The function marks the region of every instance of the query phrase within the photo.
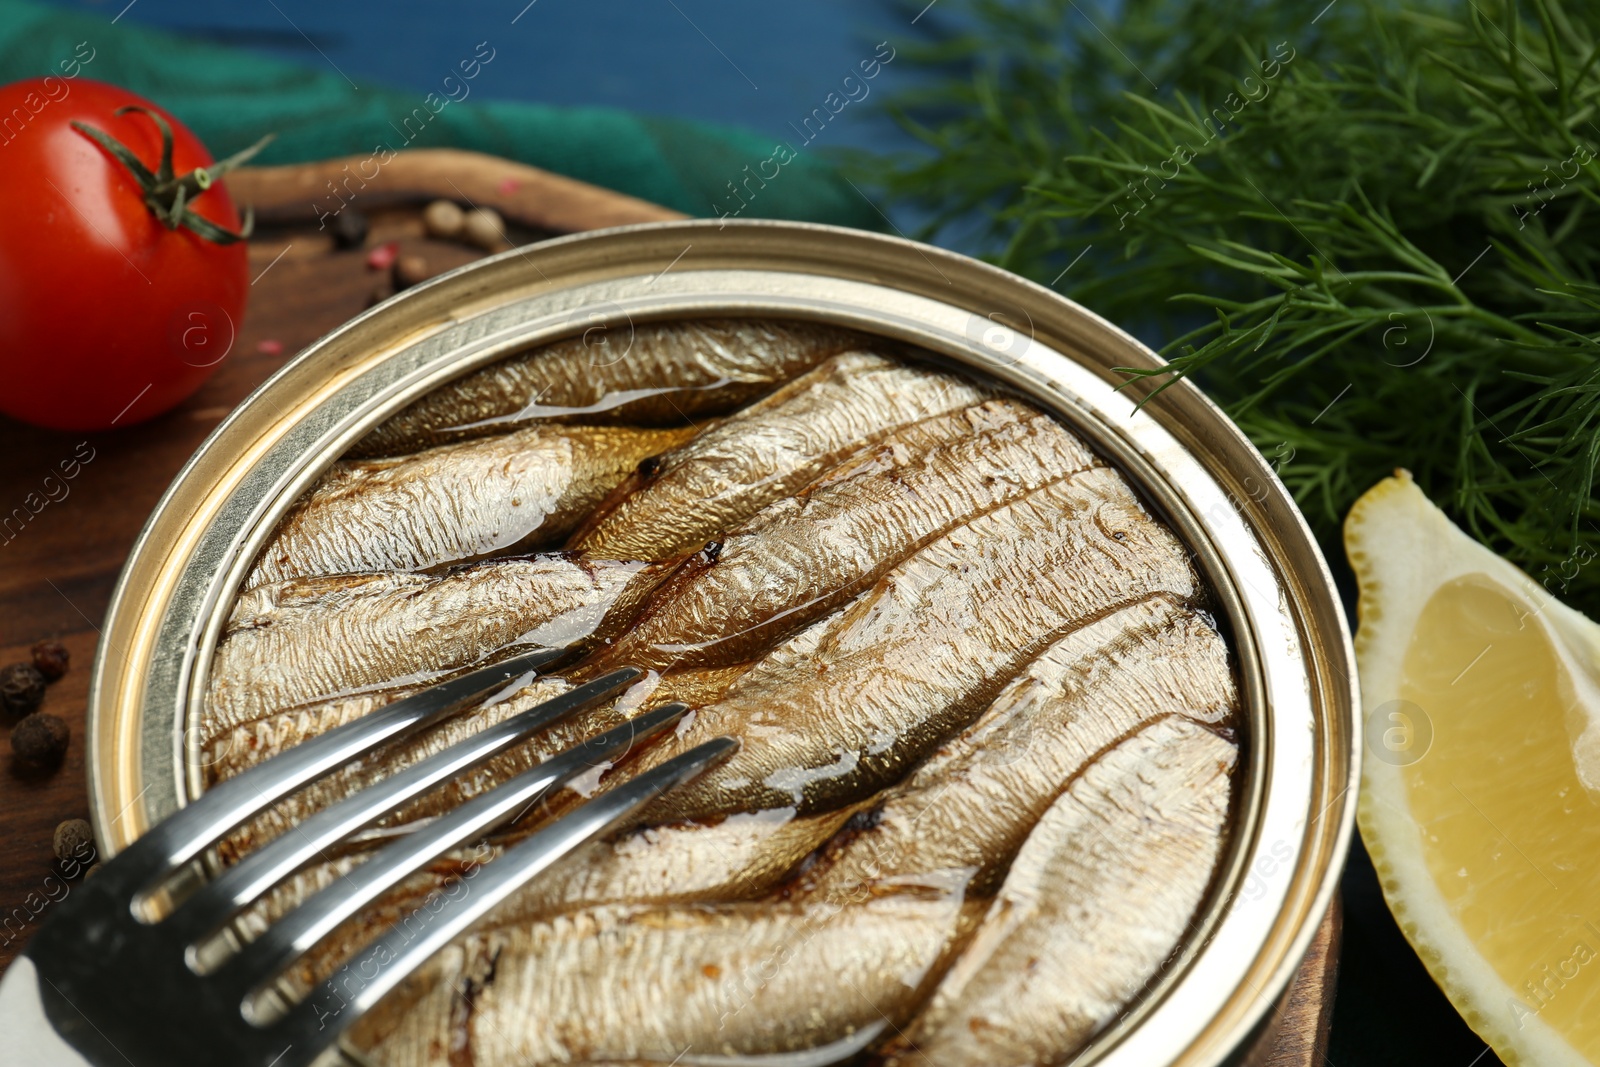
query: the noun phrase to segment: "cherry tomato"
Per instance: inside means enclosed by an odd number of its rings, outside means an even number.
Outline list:
[[[43,426],[81,431],[126,426],[166,411],[193,393],[230,351],[241,323],[248,289],[247,253],[234,203],[212,171],[228,169],[238,158],[216,165],[197,137],[160,109],[124,89],[84,79],[46,77],[0,87],[0,198],[6,209],[0,225],[0,412]],[[164,143],[170,148],[170,166],[162,168]],[[118,145],[133,156],[119,159]]]

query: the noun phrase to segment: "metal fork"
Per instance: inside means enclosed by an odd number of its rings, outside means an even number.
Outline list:
[[[711,740],[590,799],[426,900],[298,1001],[291,1001],[279,979],[318,942],[424,864],[515,820],[570,780],[672,726],[689,708],[681,703],[656,708],[558,755],[409,832],[291,911],[258,938],[240,945],[229,920],[284,879],[403,804],[506,751],[530,735],[617,693],[644,674],[630,667],[612,671],[443,750],[311,816],[207,882],[199,861],[223,836],[275,802],[364,755],[527,681],[559,654],[542,650],[447,681],[296,746],[220,784],[146,833],[65,897],[0,981],[0,1064],[33,1067],[150,1067],[224,1062],[245,1067],[294,1067],[312,1063],[387,992],[502,900],[579,846],[618,826],[650,801],[724,760],[738,745],[730,737]]]

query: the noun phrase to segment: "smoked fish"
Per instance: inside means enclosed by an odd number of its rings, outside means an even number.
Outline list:
[[[1161,592],[1182,603],[1198,595],[1199,580],[1178,540],[1146,512],[1119,475],[1108,468],[1094,468],[1054,482],[941,537],[897,565],[854,603],[776,648],[731,686],[723,700],[697,710],[693,724],[649,751],[633,767],[641,769],[715,736],[735,735],[743,747],[723,764],[664,798],[651,810],[658,821],[704,817],[731,811],[792,806],[807,813],[846,805],[889,785],[980,714],[1014,673],[1056,639],[1119,608]]]
[[[982,923],[944,977],[925,1010],[887,1058],[891,1067],[1051,1067],[1062,1062],[1125,1010],[1179,946],[1210,882],[1224,835],[1237,748],[1205,727],[1180,716],[1151,723],[1096,761],[1049,810],[1028,837]]]
[[[835,356],[758,402],[731,415],[681,447],[646,461],[604,501],[574,533],[567,547],[606,557],[664,560],[695,551],[733,529],[768,504],[793,493],[851,453],[911,423],[972,405],[986,398],[987,391],[970,381],[860,351]]]
[[[821,360],[862,342],[861,336],[845,330],[807,323],[733,319],[710,319],[687,322],[662,322],[595,330],[515,355],[439,387],[375,428],[352,449],[353,456],[393,456],[460,439],[502,432],[538,421],[569,420],[669,426],[735,409],[817,364]]]
[[[554,554],[470,563],[440,575],[385,573],[294,579],[245,591],[236,601],[212,663],[201,737],[205,740],[236,725],[284,709],[361,690],[431,680],[504,651],[571,647],[593,636],[610,614],[629,615],[664,572],[651,564],[594,560]]]
[[[557,754],[626,721],[634,715],[671,701],[706,702],[718,698],[743,667],[651,673],[616,698],[548,727],[475,769],[404,805],[374,825],[389,828],[444,812]],[[549,676],[534,679],[502,698],[463,711],[411,737],[392,744],[370,758],[354,762],[276,803],[229,836],[218,848],[227,857],[238,856],[293,827],[309,815],[378,782],[396,772],[572,688],[574,677]],[[418,690],[415,686],[357,694],[297,707],[237,725],[212,740],[205,750],[209,780],[217,782],[299,743]],[[613,764],[602,763],[567,787],[580,793],[592,790],[599,776]],[[820,838],[794,856],[794,861],[819,842]]]
[[[718,554],[696,553],[680,564],[649,599],[627,631],[604,650],[605,662],[653,667],[712,665],[750,659],[856,595],[904,557],[945,532],[1060,477],[1098,464],[1082,440],[1054,419],[1017,400],[998,399],[912,424],[857,454],[799,493],[773,502],[723,539]]]
[[[954,868],[973,869],[973,892],[991,893],[1026,836],[1065,787],[1104,750],[1154,720],[1177,713],[1216,726],[1229,722],[1238,701],[1227,648],[1218,632],[1198,614],[1157,595],[1121,609],[1062,638],[1028,665],[972,725],[950,741],[858,817],[854,833],[842,835],[823,850],[802,879],[807,895],[836,897],[878,880]]]
[[[695,431],[552,425],[441,447],[399,458],[339,461],[285,516],[246,580],[247,587],[293,578],[357,572],[425,570],[495,554],[558,545],[590,510],[646,457],[685,442]]]
[[[473,935],[445,950],[358,1026],[357,1043],[375,1042],[368,1052],[387,1067],[454,1067],[452,1049],[470,1049],[473,1067],[525,1067],[536,1064],[645,1060],[694,1064],[710,1057],[792,1053],[797,1065],[844,1060],[910,1014],[978,911],[958,888],[906,889],[845,907],[760,903],[711,906],[623,906],[596,908]]]
[[[663,903],[738,900],[762,895],[789,874],[807,855],[834,835],[853,813],[848,809],[798,817],[793,809],[768,809],[731,815],[708,823],[688,822],[642,827],[596,843],[556,866],[503,905],[495,921],[503,925],[532,917],[543,917],[584,906],[613,903]]]
[[[295,872],[234,918],[230,934],[250,941],[315,892],[336,886],[389,839],[650,708],[681,699],[693,709],[673,729],[593,766],[511,822],[428,863],[322,941],[282,977],[282,991],[320,996],[370,937],[439,897],[472,891],[472,879],[577,803],[717,736],[736,738],[736,753],[541,873],[413,974],[347,1034],[351,1054],[390,1067],[664,1066],[1058,1067],[1124,1015],[1182,948],[1229,839],[1241,698],[1234,656],[1190,552],[1079,434],[1036,406],[976,380],[894,355],[900,346],[833,326],[726,318],[597,330],[504,359],[437,389],[375,429],[291,508],[249,572],[216,646],[201,715],[198,757],[209,785],[463,671],[523,650],[563,649],[558,664],[308,785],[235,829],[216,850],[230,864],[332,804],[620,665],[644,669],[636,683],[404,805]]]
[[[753,899],[767,893],[813,850],[837,831],[852,814],[849,809],[804,817],[777,810],[734,815],[711,824],[687,823],[632,829],[596,842],[568,857],[497,906],[477,928],[508,927],[602,905],[717,903]],[[471,864],[495,861],[525,834],[512,832],[442,857],[411,877],[319,949],[312,970],[320,976],[328,970],[327,961],[345,958],[375,931],[400,920],[436,893],[448,893]],[[308,866],[244,913],[240,930],[253,939],[296,904],[341,878],[366,858],[366,852],[353,850]]]

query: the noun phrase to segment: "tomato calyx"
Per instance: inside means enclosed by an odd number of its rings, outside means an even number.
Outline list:
[[[162,115],[143,106],[129,105],[116,109],[115,116],[137,111],[156,123],[162,138],[161,158],[154,172],[125,145],[104,132],[77,121],[71,121],[71,126],[95,142],[126,168],[139,184],[147,207],[170,231],[182,226],[219,245],[229,245],[248,238],[253,229],[253,212],[246,206],[244,223],[236,233],[195,213],[189,205],[209,188],[216,178],[252,158],[272,140],[274,135],[268,134],[252,145],[207,167],[198,167],[182,175],[175,175],[172,164],[173,138],[171,127]]]

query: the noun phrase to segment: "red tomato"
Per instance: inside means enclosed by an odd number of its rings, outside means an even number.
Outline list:
[[[185,225],[169,227],[147,203],[140,181],[125,163],[70,123],[75,120],[123,144],[153,173],[158,172],[164,140],[158,123],[147,113],[114,113],[130,104],[162,115],[172,128],[172,167],[178,177],[213,162],[197,137],[152,104],[120,88],[88,80],[48,77],[0,87],[0,202],[9,205],[0,228],[0,411],[38,425],[78,431],[126,426],[166,411],[193,393],[229,352],[241,323],[249,283],[246,244],[218,244]],[[239,215],[221,182],[195,194],[191,211],[229,231],[239,231]]]

